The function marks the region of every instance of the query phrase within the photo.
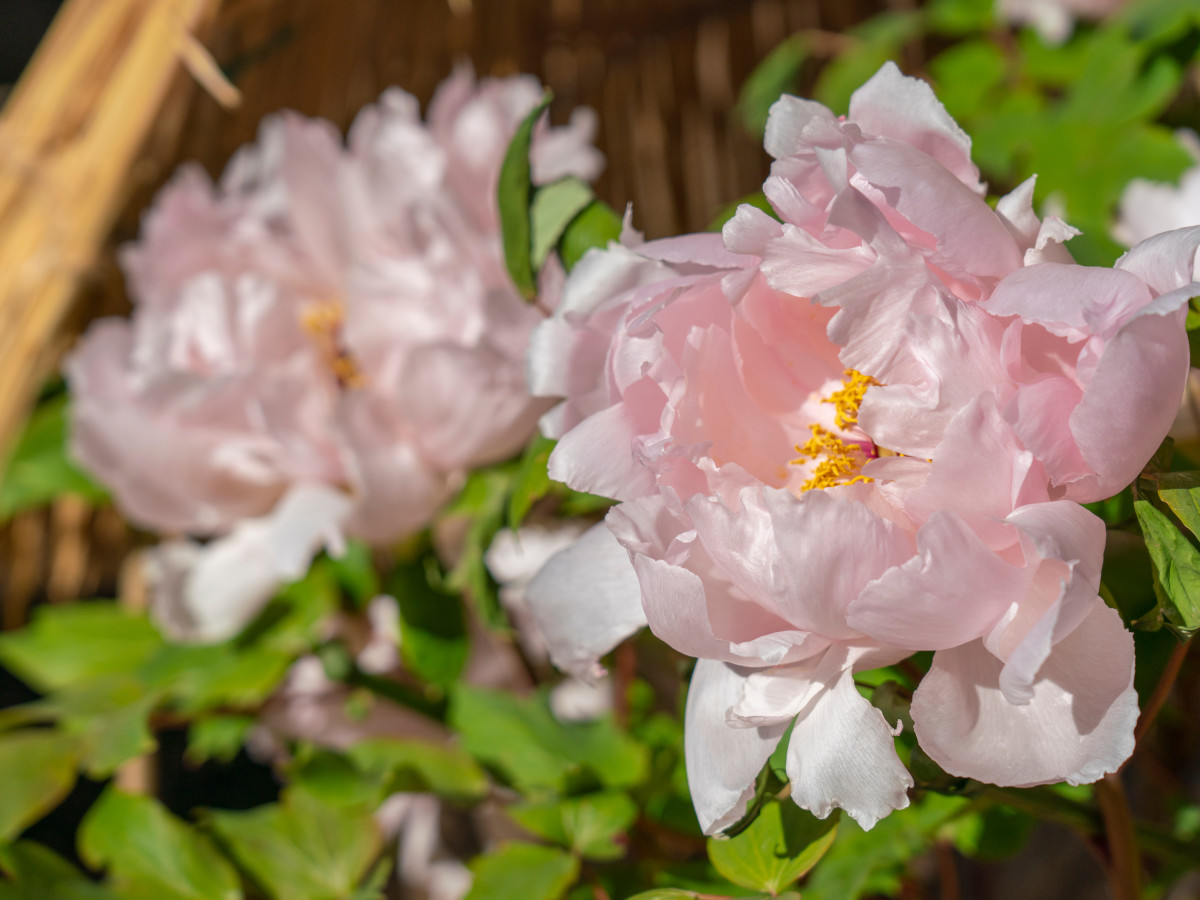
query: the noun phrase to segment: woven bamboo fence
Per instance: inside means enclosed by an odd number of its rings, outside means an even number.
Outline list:
[[[253,139],[261,116],[285,106],[347,127],[358,109],[394,83],[426,100],[457,61],[470,60],[479,75],[536,74],[555,92],[555,117],[580,104],[600,113],[599,143],[609,162],[597,192],[618,210],[632,201],[637,224],[651,237],[704,228],[724,205],[759,188],[769,163],[758,139],[744,132],[733,111],[739,87],[758,60],[795,30],[838,33],[884,7],[875,0],[69,0],[0,113],[0,455],[7,454],[39,389],[88,320],[128,308],[113,251],[136,234],[140,212],[179,162],[194,158],[216,175],[238,146]],[[112,509],[94,510],[67,497],[46,510],[23,514],[0,530],[0,594],[5,628],[21,623],[30,604],[114,592],[123,558],[137,541]]]

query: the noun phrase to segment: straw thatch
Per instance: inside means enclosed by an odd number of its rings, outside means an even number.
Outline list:
[[[739,85],[758,60],[788,34],[800,29],[839,31],[879,9],[876,0],[224,0],[69,0],[0,116],[0,454],[6,453],[40,384],[51,374],[64,349],[91,317],[124,309],[125,299],[112,251],[136,233],[139,212],[180,161],[195,158],[216,174],[239,144],[252,140],[262,115],[285,106],[347,126],[358,109],[394,83],[426,100],[457,61],[470,60],[481,75],[534,72],[556,92],[555,116],[584,103],[601,113],[600,143],[609,163],[597,191],[617,209],[632,201],[637,223],[650,237],[705,227],[720,207],[760,187],[768,162],[757,139],[744,132],[732,112]],[[8,627],[20,620],[30,600],[111,591],[129,534],[110,510],[93,513],[68,499],[50,510],[23,516],[0,533],[0,590]]]

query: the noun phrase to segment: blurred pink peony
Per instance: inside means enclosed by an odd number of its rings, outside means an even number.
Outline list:
[[[1121,198],[1118,217],[1113,230],[1114,239],[1128,247],[1162,232],[1200,224],[1200,136],[1188,129],[1181,129],[1175,133],[1177,141],[1197,163],[1183,173],[1177,185],[1135,178],[1126,187]]]
[[[1096,500],[1130,481],[1169,428],[1188,367],[1182,322],[1200,231],[1174,233],[1136,247],[1113,271],[1075,266],[1059,243],[1075,232],[1058,220],[1038,221],[1031,208],[1032,181],[989,207],[963,135],[925,84],[887,65],[856,93],[845,121],[816,103],[785,97],[772,110],[765,143],[776,161],[763,189],[782,222],[745,205],[718,235],[698,235],[640,244],[634,234],[577,264],[554,316],[538,327],[531,347],[530,384],[537,395],[566,397],[541,423],[558,442],[550,472],[573,487],[624,501],[606,517],[612,536],[581,541],[552,559],[525,592],[557,659],[582,672],[642,621],[674,648],[699,658],[688,699],[686,748],[693,798],[705,832],[721,831],[743,815],[756,775],[794,718],[786,765],[795,802],[821,816],[840,806],[865,827],[906,803],[912,779],[894,751],[892,725],[856,690],[853,674],[926,650],[938,651],[911,704],[919,743],[948,772],[1005,785],[1091,781],[1117,768],[1134,749],[1133,639],[1098,595],[1104,524],[1072,500]],[[624,556],[632,560],[641,591],[616,575]]]
[[[501,162],[514,128],[542,94],[536,80],[526,77],[480,81],[461,68],[437,91],[423,124],[415,98],[393,88],[359,114],[345,145],[331,124],[287,113],[265,120],[257,144],[239,151],[216,188],[199,169],[187,168],[164,190],[145,222],[141,239],[122,254],[135,310],[131,320],[104,320],[94,325],[65,366],[74,400],[73,448],[77,458],[107,486],[131,521],[155,531],[222,538],[191,554],[210,561],[180,567],[188,552],[175,547],[164,578],[179,601],[205,637],[227,636],[251,618],[279,580],[296,577],[327,537],[345,534],[377,543],[392,542],[425,525],[470,468],[511,456],[528,438],[546,403],[529,398],[523,370],[528,335],[545,313],[523,301],[508,280],[501,249],[494,193]],[[534,177],[540,183],[568,173],[594,178],[603,160],[589,143],[595,126],[589,111],[577,111],[566,128],[539,127],[534,144]],[[245,558],[247,538],[270,550],[256,567],[257,589],[243,588],[241,601],[205,627],[207,598],[193,575],[203,570],[209,586],[241,577],[210,558]],[[271,517],[288,496],[293,498],[286,521]]]
[[[1092,20],[1102,20],[1118,12],[1129,0],[997,0],[997,13],[1002,19],[1015,24],[1027,24],[1034,28],[1046,43],[1053,45],[1061,44],[1070,37],[1077,19]]]

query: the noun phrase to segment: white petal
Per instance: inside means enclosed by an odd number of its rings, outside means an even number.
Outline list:
[[[824,681],[823,690],[797,720],[790,739],[786,764],[794,802],[823,819],[836,807],[843,809],[865,830],[892,811],[909,805],[907,791],[914,782],[897,755],[894,742],[895,733],[879,711],[856,689],[849,658],[831,650],[811,677],[814,682]]]
[[[591,528],[569,547],[556,553],[530,582],[526,590],[526,599],[549,648],[551,659],[557,667],[577,677],[590,680],[603,674],[598,658],[646,624],[638,580],[626,550],[618,543],[603,522]]]
[[[746,671],[712,660],[701,659],[697,663],[689,688],[685,716],[685,755],[688,780],[694,805],[703,833],[716,834],[738,821],[745,813],[747,804],[753,795],[755,779],[786,729],[786,724],[755,728],[730,727],[726,720],[727,710],[741,698]]]

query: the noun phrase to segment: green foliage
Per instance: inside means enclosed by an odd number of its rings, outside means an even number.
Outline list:
[[[38,729],[0,736],[0,771],[4,772],[5,788],[0,793],[0,840],[8,840],[56,806],[74,786],[81,751],[80,742],[75,738],[55,731]]]
[[[591,203],[594,197],[590,187],[576,176],[565,176],[551,184],[538,188],[533,195],[529,210],[531,237],[531,259],[533,270],[538,271],[559,242],[571,221]]]
[[[130,795],[110,786],[88,813],[80,827],[79,850],[83,860],[93,867],[107,867],[111,878],[129,900],[238,900],[243,896],[236,872],[205,837],[167,812],[155,799]]]
[[[579,864],[575,857],[558,849],[526,843],[512,842],[474,860],[470,866],[476,878],[465,900],[553,900],[562,896],[577,877]]]
[[[738,98],[736,112],[740,117],[744,128],[752,135],[759,136],[764,132],[770,108],[782,94],[791,92],[796,85],[802,67],[809,55],[808,42],[804,34],[796,34],[783,41],[760,62],[743,83]]]
[[[1142,530],[1155,572],[1155,589],[1158,594],[1162,612],[1168,622],[1180,633],[1189,636],[1200,627],[1200,552],[1175,526],[1166,515],[1147,500],[1136,500],[1135,511]]]
[[[244,745],[249,733],[256,723],[256,719],[249,715],[215,715],[199,719],[191,724],[189,728],[186,756],[188,762],[196,766],[210,759],[226,763],[233,759]]]
[[[11,882],[0,881],[0,900],[117,900],[117,896],[106,888],[89,880],[71,864],[46,848],[32,842],[23,841],[7,846],[0,846],[0,868],[11,878]]]
[[[872,18],[846,33],[850,43],[846,50],[831,60],[822,71],[813,92],[815,98],[839,115],[848,112],[850,98],[854,91],[874,75],[885,62],[896,57],[903,46],[920,34],[923,21],[921,12],[915,11],[887,12]]]
[[[241,867],[276,900],[351,900],[381,850],[382,842],[369,807],[326,804],[306,790],[293,789],[286,792],[282,802],[242,812],[209,812],[208,817],[214,831]]]
[[[555,441],[538,435],[528,446],[523,455],[513,483],[507,510],[508,526],[515,529],[519,527],[534,504],[549,493],[553,484],[548,474],[547,468],[550,455],[556,445]]]
[[[647,755],[644,747],[615,728],[610,718],[580,723],[563,723],[554,718],[542,696],[521,699],[510,694],[460,685],[452,697],[450,724],[461,734],[464,748],[482,762],[494,768],[522,792],[567,794],[598,785],[619,789],[637,785],[646,775]]]
[[[487,794],[489,786],[487,775],[471,755],[457,748],[412,740],[398,740],[390,738],[374,738],[358,742],[346,752],[348,756],[363,772],[382,778],[387,786],[386,792],[403,791],[433,792],[445,797],[461,800],[479,800]]]
[[[571,222],[563,233],[560,245],[560,253],[565,268],[569,272],[589,249],[606,247],[610,241],[618,241],[622,228],[622,218],[602,201],[595,200],[586,207]]]
[[[395,567],[388,579],[388,593],[397,600],[400,612],[400,647],[404,664],[417,676],[444,689],[453,684],[465,665],[470,647],[462,604],[457,594],[443,590],[440,585],[431,583],[430,570],[422,559]]]
[[[625,855],[625,847],[615,839],[630,827],[638,815],[637,805],[628,795],[618,792],[610,791],[553,801],[532,801],[517,805],[509,810],[509,815],[522,826],[539,837],[572,850],[584,858],[599,860],[613,860]]]
[[[498,202],[505,259],[509,274],[514,284],[527,298],[532,299],[536,291],[535,270],[532,259],[532,226],[529,207],[532,193],[532,176],[529,155],[534,127],[550,104],[551,96],[548,91],[539,103],[519,125],[507,150],[498,179]]]
[[[788,800],[772,800],[764,805],[756,819],[739,835],[725,840],[711,839],[708,843],[708,856],[719,873],[735,884],[776,894],[808,872],[831,846],[836,835],[838,819],[836,815],[820,820]]]
[[[106,501],[106,493],[80,470],[70,459],[68,451],[68,429],[69,407],[67,394],[61,393],[41,403],[31,416],[17,442],[0,484],[0,523],[25,510],[46,504],[61,495],[70,494],[80,497],[94,505]]]
[[[468,524],[458,562],[447,576],[446,587],[452,591],[465,592],[473,602],[482,620],[494,629],[506,627],[506,615],[499,605],[495,583],[485,565],[485,555],[493,539],[502,526],[517,465],[504,464],[472,472],[459,495],[444,514],[449,519],[460,517],[467,519]]]

